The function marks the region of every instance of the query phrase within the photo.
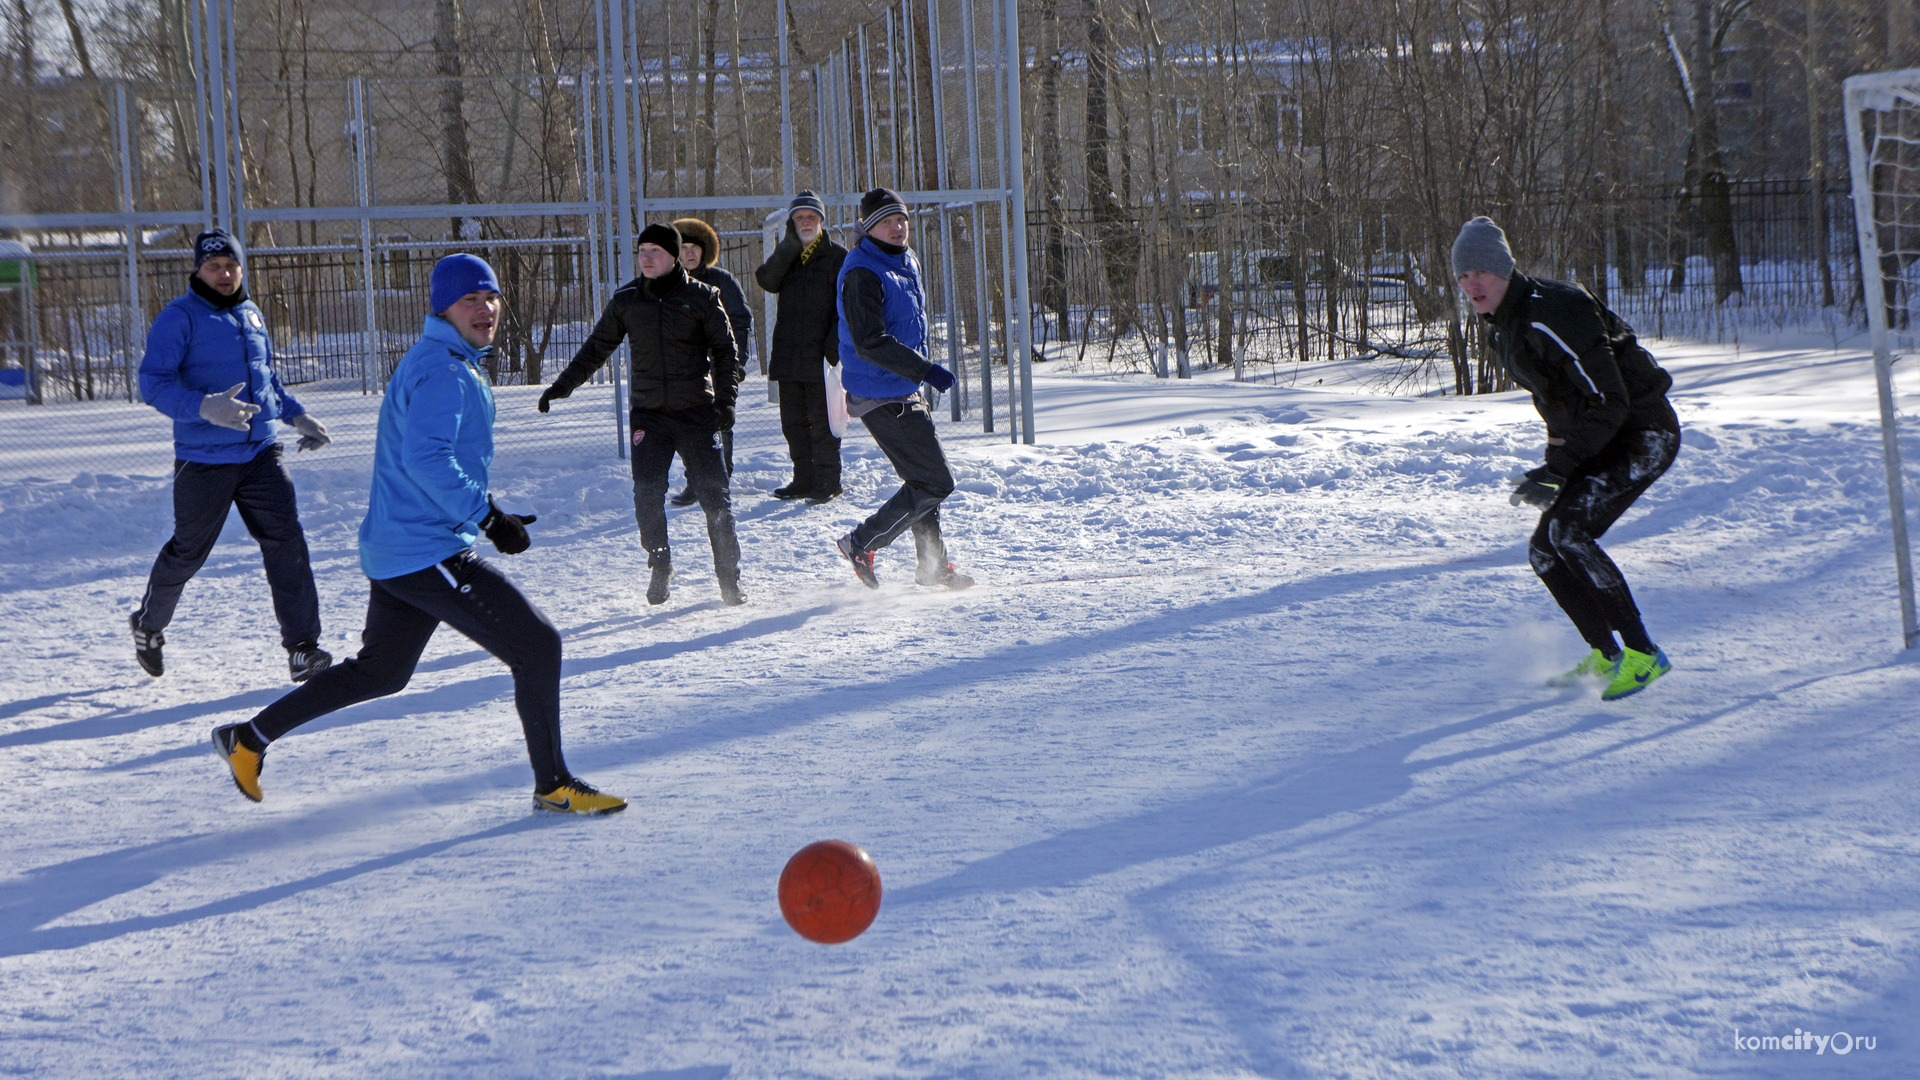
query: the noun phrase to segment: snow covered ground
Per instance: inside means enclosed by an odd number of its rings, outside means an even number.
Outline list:
[[[1363,392],[1364,374],[1329,365],[1281,386],[1085,375],[1038,380],[1040,447],[956,439],[947,533],[976,590],[938,595],[911,586],[909,544],[882,553],[880,592],[859,588],[830,545],[895,484],[870,442],[849,443],[848,499],[812,508],[767,497],[787,477],[779,450],[747,450],[735,480],[750,606],[720,607],[697,513],[674,516],[680,580],[669,605],[649,609],[623,467],[602,458],[503,460],[495,486],[540,516],[532,552],[500,562],[564,629],[568,758],[585,778],[634,802],[604,821],[536,818],[506,670],[444,630],[406,692],[316,721],[272,749],[262,806],[243,801],[205,745],[210,726],[244,718],[288,689],[256,550],[235,521],[168,630],[168,675],[150,681],[133,665],[124,624],[170,521],[166,481],[88,472],[85,446],[58,478],[0,483],[0,852],[0,1076],[780,1078],[817,1077],[1912,1077],[1920,1074],[1920,665],[1900,650],[1873,384],[1861,343],[1785,338],[1739,347],[1656,343],[1688,432],[1678,465],[1609,536],[1675,672],[1619,704],[1541,683],[1584,651],[1524,562],[1531,515],[1508,506],[1506,477],[1537,461],[1542,431],[1524,398],[1391,398]],[[874,928],[843,947],[809,945],[780,922],[773,888],[789,853],[828,836],[861,843],[881,867],[887,898]],[[315,459],[298,471],[331,650],[353,651],[367,589],[354,557],[365,475]],[[503,391],[502,426],[531,422],[517,390]],[[1920,412],[1910,373],[1900,410]]]

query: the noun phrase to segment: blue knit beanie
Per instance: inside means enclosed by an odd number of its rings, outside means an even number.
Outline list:
[[[194,240],[194,267],[196,271],[208,260],[215,257],[226,257],[244,265],[244,257],[241,245],[227,230],[217,228],[199,234]]]
[[[476,256],[464,252],[445,256],[437,262],[431,274],[430,304],[432,313],[442,313],[467,294],[481,290],[501,291],[498,279],[487,262]]]

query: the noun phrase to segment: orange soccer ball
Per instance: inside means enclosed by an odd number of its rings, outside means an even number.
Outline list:
[[[781,911],[787,923],[804,938],[823,945],[847,942],[865,931],[875,919],[881,904],[882,884],[873,859],[857,845],[841,840],[822,840],[806,846],[790,858],[780,876],[778,894]]]

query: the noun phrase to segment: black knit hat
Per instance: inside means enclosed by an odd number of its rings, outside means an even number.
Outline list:
[[[810,189],[802,189],[791,202],[789,208],[789,214],[800,209],[807,209],[819,214],[823,220],[827,217],[825,204],[817,194]]]
[[[862,232],[869,232],[883,219],[894,214],[907,215],[909,211],[896,192],[884,187],[878,187],[863,195],[860,205],[861,225]]]
[[[230,258],[244,265],[243,251],[238,241],[223,229],[215,229],[197,235],[194,242],[194,267],[196,271],[208,260],[215,257],[225,257]]]
[[[640,234],[636,242],[636,246],[643,244],[655,244],[678,259],[682,240],[680,232],[671,225],[655,222],[647,225]]]

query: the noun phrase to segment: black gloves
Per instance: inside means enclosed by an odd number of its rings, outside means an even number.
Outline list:
[[[717,423],[717,430],[723,432],[731,431],[734,427],[736,417],[734,405],[720,404],[716,403],[715,408]]]
[[[556,383],[546,389],[539,398],[537,407],[539,412],[548,413],[551,401],[567,398],[571,393],[571,389],[563,387],[560,383]]]
[[[502,512],[489,495],[490,512],[480,521],[480,527],[501,555],[514,555],[526,551],[530,546],[530,539],[525,526],[537,521],[537,515],[515,515]]]
[[[939,391],[944,393],[952,389],[956,382],[956,375],[942,366],[935,364],[925,376],[924,381]]]
[[[1565,484],[1565,479],[1544,465],[1527,472],[1510,496],[1510,504],[1517,507],[1523,504],[1543,509],[1551,505]]]

